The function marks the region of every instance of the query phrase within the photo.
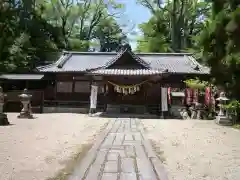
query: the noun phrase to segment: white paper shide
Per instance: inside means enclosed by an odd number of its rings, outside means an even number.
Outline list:
[[[166,88],[161,88],[161,107],[162,111],[168,111],[168,98],[167,100],[168,96],[168,89]]]
[[[97,98],[98,90],[98,86],[94,85],[92,85],[91,88],[90,105],[91,110],[92,109],[96,109],[97,103]]]

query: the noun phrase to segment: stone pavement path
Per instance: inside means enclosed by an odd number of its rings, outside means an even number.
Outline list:
[[[87,155],[76,168],[74,172],[70,177],[69,180],[167,180],[167,176],[165,172],[164,168],[160,161],[155,154],[148,140],[144,137],[144,133],[140,120],[136,119],[128,118],[118,118],[111,121],[102,136],[101,135]]]

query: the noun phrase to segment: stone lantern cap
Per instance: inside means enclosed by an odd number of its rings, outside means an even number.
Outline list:
[[[0,85],[0,96],[3,97],[7,96],[8,95],[4,94],[3,89]]]
[[[225,101],[229,100],[226,96],[224,92],[221,92],[220,95],[221,96],[216,99],[218,101]]]
[[[26,89],[24,89],[22,94],[19,95],[20,98],[27,99],[31,98],[32,95],[28,94],[28,90]]]

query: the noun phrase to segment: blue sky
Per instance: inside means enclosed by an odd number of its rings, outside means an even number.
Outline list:
[[[124,17],[122,21],[123,24],[125,20],[127,21],[126,23],[128,27],[127,28],[131,29],[134,25],[134,31],[139,32],[138,25],[144,22],[148,21],[148,20],[151,16],[151,15],[147,8],[146,8],[139,4],[137,4],[137,0],[118,0],[118,2],[125,4],[125,8]],[[133,49],[135,49],[136,45],[136,36],[129,35],[130,42]],[[139,35],[140,35],[140,33],[136,33]]]

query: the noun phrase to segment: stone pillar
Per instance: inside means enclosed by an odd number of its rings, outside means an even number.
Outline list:
[[[0,88],[0,125],[9,125],[9,122],[6,114],[4,113],[3,112],[4,100],[6,95],[4,94],[1,85]]]
[[[90,107],[89,114],[91,114],[96,113],[97,103],[98,89],[98,87],[96,83],[94,83],[91,85],[91,89],[90,102]]]
[[[23,106],[23,108],[18,116],[18,118],[25,118],[32,119],[33,117],[31,107],[31,101],[32,95],[28,94],[28,90],[26,89],[24,89],[23,93],[19,95],[20,100]]]
[[[189,107],[191,114],[191,119],[197,119],[197,112],[194,105],[191,105],[190,109]]]
[[[202,115],[202,111],[203,107],[202,109],[202,104],[197,102],[194,104],[196,104],[195,108],[196,106],[197,115],[197,119],[201,119]]]

